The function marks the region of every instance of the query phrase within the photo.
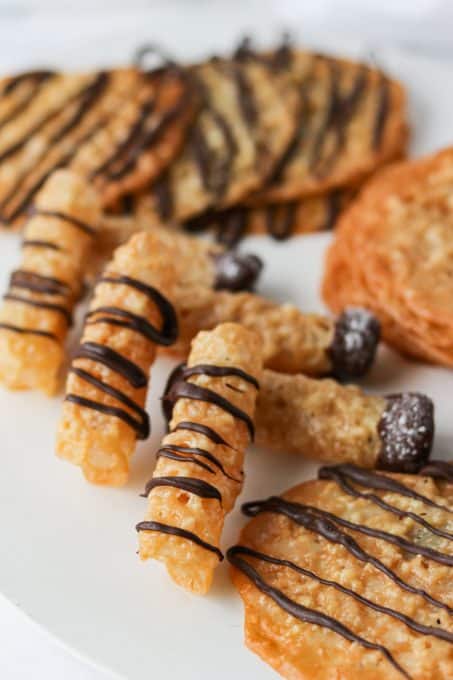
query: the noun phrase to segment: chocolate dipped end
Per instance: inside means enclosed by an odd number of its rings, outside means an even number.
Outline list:
[[[348,308],[340,315],[335,324],[334,338],[330,346],[327,350],[332,363],[332,375],[338,379],[344,381],[361,377],[367,373],[373,363],[380,338],[381,330],[379,320],[367,310],[362,308]]]
[[[434,434],[434,406],[432,401],[425,395],[418,393],[393,394],[387,397],[387,404],[378,424],[378,431],[382,444],[376,464],[377,468],[394,472],[417,473],[428,461],[432,446]]]
[[[215,257],[216,275],[214,286],[215,290],[228,290],[234,292],[247,291],[251,291],[254,287],[263,267],[263,262],[258,256],[251,254],[241,254],[234,251],[228,251]]]

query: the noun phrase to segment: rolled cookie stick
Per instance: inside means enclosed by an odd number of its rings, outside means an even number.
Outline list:
[[[212,331],[199,333],[193,342],[187,367],[164,397],[167,408],[173,412],[169,434],[163,439],[153,477],[147,485],[148,507],[145,520],[138,525],[141,559],[154,558],[163,561],[172,579],[187,589],[199,594],[205,594],[211,585],[214,569],[223,557],[219,547],[225,516],[233,507],[236,499],[242,488],[244,451],[254,435],[253,419],[261,369],[260,342],[258,336],[237,324],[222,324]]]
[[[392,395],[386,398],[368,395],[355,386],[342,386],[332,380],[315,380],[300,375],[294,376],[281,374],[266,370],[262,377],[256,415],[257,443],[277,450],[290,451],[329,462],[354,463],[363,467],[383,469],[398,472],[415,472],[427,462],[431,449],[434,431],[433,402],[425,395],[414,393]]]
[[[264,365],[268,368],[288,373],[302,373],[315,376],[332,375],[342,379],[356,378],[367,372],[373,362],[380,334],[379,322],[368,311],[360,309],[348,309],[336,320],[321,315],[305,314],[292,304],[280,304],[251,292],[263,265],[256,256],[224,251],[222,247],[173,231],[152,227],[150,231],[159,242],[159,257],[165,254],[173,262],[177,272],[177,282],[172,300],[177,310],[180,327],[179,340],[171,349],[184,358],[189,354],[191,340],[201,330],[207,330],[226,322],[240,323],[261,336]],[[149,253],[152,264],[153,253]]]
[[[88,255],[92,247],[101,213],[100,206],[96,193],[84,180],[70,171],[60,170],[51,176],[37,196],[33,214],[24,228],[21,265],[11,274],[9,287],[0,310],[0,380],[10,389],[39,389],[48,394],[54,393],[58,386],[59,373],[64,357],[64,344],[71,321],[71,314],[74,306],[81,294]]]
[[[156,245],[151,234],[138,234],[125,245],[119,248],[97,284],[87,316],[80,346],[72,363],[66,387],[66,396],[58,429],[56,449],[57,455],[81,467],[86,478],[93,483],[117,486],[124,484],[128,479],[129,460],[134,451],[137,438],[144,439],[149,435],[149,421],[144,406],[147,391],[149,370],[155,358],[158,345],[170,345],[177,338],[177,319],[172,306],[164,296],[174,285],[174,270],[171,263],[157,255],[150,266],[148,254]]]
[[[433,404],[429,398],[422,394],[410,393],[379,397],[368,395],[355,386],[343,386],[330,379],[317,380],[300,375],[290,375],[264,370],[261,378],[255,418],[257,443],[278,451],[287,451],[328,462],[345,463],[354,463],[367,468],[377,468],[401,472],[417,472],[428,460],[432,445],[434,430]],[[173,384],[184,376],[184,365],[180,365],[172,373],[167,384],[166,393],[171,392]],[[168,421],[171,417],[171,408],[166,407],[164,397],[164,414]]]

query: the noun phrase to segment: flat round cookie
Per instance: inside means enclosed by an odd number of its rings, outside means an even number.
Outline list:
[[[298,124],[292,139],[268,183],[252,200],[259,203],[279,202],[359,182],[382,165],[404,154],[408,135],[404,88],[381,71],[361,63],[293,49],[287,45],[285,50],[274,53],[274,67],[289,72],[298,89],[300,100]],[[238,49],[237,57],[241,63],[255,60],[268,62],[272,55],[254,52],[248,48]],[[280,56],[275,66],[275,55]]]
[[[193,67],[190,72],[197,83],[203,103],[200,112],[180,155],[168,171],[139,201],[161,222],[179,222],[213,208],[219,209],[239,202],[243,197],[259,188],[273,170],[287,146],[294,132],[297,100],[294,89],[285,74],[280,75],[266,65],[253,61],[243,64],[223,59],[214,58]]]
[[[453,671],[453,596],[451,586],[453,559],[453,464],[431,462],[424,470],[426,476],[374,473],[350,464],[321,468],[318,480],[303,483],[279,497],[244,504],[244,512],[253,518],[242,532],[239,544],[228,551],[233,581],[244,601],[246,644],[284,677],[294,680],[377,679],[448,680]]]
[[[453,149],[447,149],[437,154],[417,161],[398,164],[383,171],[368,183],[360,196],[341,218],[336,239],[328,252],[323,289],[325,300],[336,310],[348,304],[357,304],[357,297],[366,298],[371,308],[381,317],[385,337],[392,342],[398,336],[396,343],[402,350],[428,360],[453,365],[453,285],[451,274],[453,262],[451,192],[453,177]]]
[[[22,221],[40,188],[56,168],[69,167],[88,180],[98,191],[104,205],[109,205],[124,193],[137,190],[154,178],[170,161],[176,153],[195,111],[194,90],[185,72],[173,66],[147,73],[131,68],[85,74],[42,72],[24,73],[16,77],[3,79],[0,83],[0,220],[5,225]]]

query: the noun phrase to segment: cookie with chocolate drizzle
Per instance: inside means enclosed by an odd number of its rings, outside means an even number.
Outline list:
[[[97,194],[87,182],[69,170],[59,170],[49,178],[37,196],[34,210],[24,229],[21,261],[18,269],[11,273],[9,286],[0,309],[0,379],[9,389],[39,389],[51,395],[59,388],[61,380],[60,370],[65,358],[64,344],[72,321],[72,311],[82,293],[86,268],[101,219],[101,205]]]
[[[453,602],[451,590],[453,555],[451,463],[438,462],[423,469],[423,475],[403,475],[366,471],[354,465],[342,465],[320,468],[318,481],[304,482],[281,496],[245,503],[242,511],[252,519],[242,532],[239,543],[228,551],[227,557],[232,566],[232,578],[244,602],[246,644],[286,678],[328,680],[337,674],[346,680],[369,679],[448,680],[453,666]]]
[[[287,42],[274,52],[265,53],[254,50],[250,41],[244,41],[236,52],[235,59],[242,64],[253,62],[266,63],[278,73],[284,72],[292,78],[299,96],[298,119],[294,134],[265,187],[250,199],[252,203],[265,204],[292,200],[342,187],[351,186],[360,181],[384,164],[404,154],[408,133],[405,97],[403,86],[383,72],[366,64],[297,49]]]
[[[265,64],[254,62],[243,64],[230,60],[215,57],[191,68],[190,73],[197,85],[201,102],[199,113],[180,154],[167,172],[160,176],[156,183],[139,198],[137,209],[151,215],[154,222],[180,222],[209,209],[219,209],[235,204],[251,192],[259,188],[271,174],[293,135],[295,127],[297,99],[295,88],[285,74],[276,72]]]
[[[98,191],[104,206],[112,204],[124,193],[137,190],[155,178],[175,155],[185,135],[185,131],[194,116],[197,104],[193,84],[185,71],[173,65],[147,72],[132,68],[81,74],[36,71],[2,79],[0,83],[0,220],[5,227],[22,222],[38,191],[53,172],[61,167],[69,167],[91,183]]]
[[[224,557],[219,547],[225,517],[232,509],[243,484],[243,464],[245,449],[254,436],[253,418],[261,371],[261,359],[259,337],[238,324],[221,324],[211,332],[200,332],[194,340],[187,367],[175,373],[163,397],[163,403],[169,416],[169,433],[165,436],[157,453],[157,463],[152,477],[146,487],[144,495],[148,497],[148,507],[145,520],[137,524],[141,559],[155,558],[163,562],[174,581],[192,592],[203,594],[209,591],[215,568]]]
[[[137,234],[128,244],[119,248],[97,283],[85,322],[81,343],[74,356],[67,381],[65,399],[57,437],[57,455],[80,466],[86,478],[93,483],[115,486],[124,484],[128,477],[129,460],[135,449],[136,439],[147,439],[150,430],[149,417],[144,407],[148,384],[148,374],[159,346],[168,346],[175,342],[178,334],[178,324],[175,310],[167,297],[175,286],[175,272],[171,261],[159,257],[149,266],[148,251],[156,251],[156,242],[151,234]]]

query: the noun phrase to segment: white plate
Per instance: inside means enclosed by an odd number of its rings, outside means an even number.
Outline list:
[[[77,469],[53,458],[54,429],[60,412],[60,399],[49,400],[37,394],[13,394],[0,390],[2,472],[0,478],[2,556],[0,560],[0,590],[20,609],[80,655],[131,680],[153,677],[163,680],[182,676],[189,680],[240,678],[266,679],[276,675],[243,646],[241,604],[228,579],[226,563],[218,569],[212,591],[207,598],[192,597],[172,584],[159,563],[140,563],[135,553],[137,545],[134,524],[142,518],[146,503],[139,495],[152,471],[154,456],[163,428],[158,399],[171,363],[161,359],[153,370],[149,404],[153,425],[152,439],[140,445],[132,464],[131,482],[121,491],[88,486]],[[36,51],[25,63],[22,52],[14,53],[14,40],[7,43],[9,62],[24,65],[46,61],[76,64],[79,57],[85,63],[120,59],[146,37],[157,38],[188,58],[219,43],[226,46],[255,20],[241,12],[225,14],[224,19],[204,6],[188,17],[159,11],[149,25],[128,23],[108,29],[91,24],[88,31],[100,39],[88,42],[75,23],[69,32],[54,24],[47,34],[34,31]],[[378,53],[379,62],[409,85],[416,152],[427,152],[451,141],[453,98],[450,67],[388,50]],[[291,300],[306,311],[323,309],[318,294],[324,250],[331,236],[325,234],[298,238],[280,245],[265,239],[249,239],[245,247],[260,254],[267,263],[260,290],[281,300]],[[365,387],[381,393],[415,389],[427,392],[436,402],[436,426],[435,457],[448,457],[453,428],[450,408],[452,373],[440,368],[427,367],[406,361],[383,347]],[[279,492],[315,473],[315,465],[291,456],[252,449],[247,456],[247,480],[241,501]],[[17,237],[1,235],[0,264],[0,286],[6,287],[7,274],[19,259]],[[223,547],[233,544],[243,523],[238,504],[226,524]],[[270,24],[260,17],[262,35],[272,35]],[[364,55],[366,46],[355,44],[353,52]]]

